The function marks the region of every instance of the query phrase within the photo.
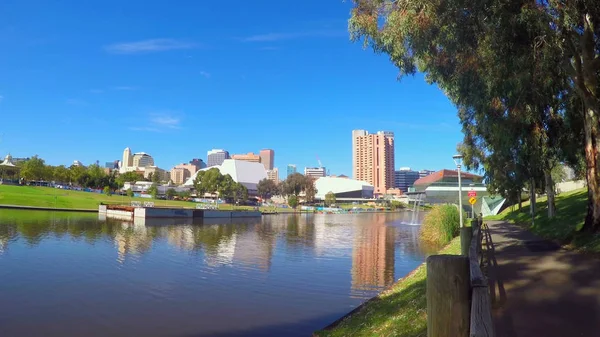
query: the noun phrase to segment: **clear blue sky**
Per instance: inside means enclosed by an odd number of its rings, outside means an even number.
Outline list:
[[[456,145],[462,138],[455,108],[437,87],[427,85],[421,76],[397,81],[397,70],[384,55],[378,55],[349,40],[347,25],[351,3],[339,0],[275,1],[162,1],[132,0],[85,1],[5,0],[0,3],[0,122],[0,155],[8,152],[19,157],[37,154],[51,164],[70,164],[76,159],[88,164],[98,160],[102,163],[121,158],[124,147],[153,154],[157,165],[166,169],[195,157],[206,158],[206,152],[212,148],[223,148],[235,154],[270,148],[275,149],[275,164],[283,172],[289,162],[300,168],[317,165],[316,154],[332,174],[351,174],[351,129],[392,130],[396,136],[396,167],[409,166],[415,169],[439,169],[453,166],[452,158]]]

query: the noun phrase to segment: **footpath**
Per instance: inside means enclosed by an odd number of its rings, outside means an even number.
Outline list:
[[[563,249],[557,244],[540,238],[516,225],[497,221],[486,221],[490,229],[493,245],[487,270],[492,294],[493,314],[496,336],[501,337],[541,336],[545,337],[600,336],[600,256],[580,253]]]

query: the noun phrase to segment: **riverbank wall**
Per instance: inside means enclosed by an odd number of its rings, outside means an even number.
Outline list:
[[[92,213],[96,213],[99,211],[96,209],[91,209],[69,208],[64,208],[48,207],[30,206],[16,205],[12,205],[0,204],[0,209],[6,209],[29,210],[47,211],[68,212],[81,212]]]
[[[113,205],[100,205],[98,211],[100,214],[120,219],[148,219],[152,218],[157,219],[195,219],[199,218],[206,219],[226,219],[249,218],[258,218],[262,216],[262,213],[258,211],[225,211],[215,210],[193,209],[172,208],[144,207]]]

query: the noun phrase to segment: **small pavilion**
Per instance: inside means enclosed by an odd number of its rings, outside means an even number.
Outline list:
[[[12,157],[9,153],[4,159],[4,161],[0,163],[0,181],[9,180],[11,180],[18,181],[19,177],[19,173],[21,168],[13,163],[12,161]]]

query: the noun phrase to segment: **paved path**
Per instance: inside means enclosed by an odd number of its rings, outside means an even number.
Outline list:
[[[578,253],[562,249],[556,244],[541,239],[515,225],[501,222],[487,221],[495,248],[495,260],[492,259],[489,274],[494,305],[493,316],[498,337],[528,336],[559,337],[582,336],[600,336],[600,257]]]

